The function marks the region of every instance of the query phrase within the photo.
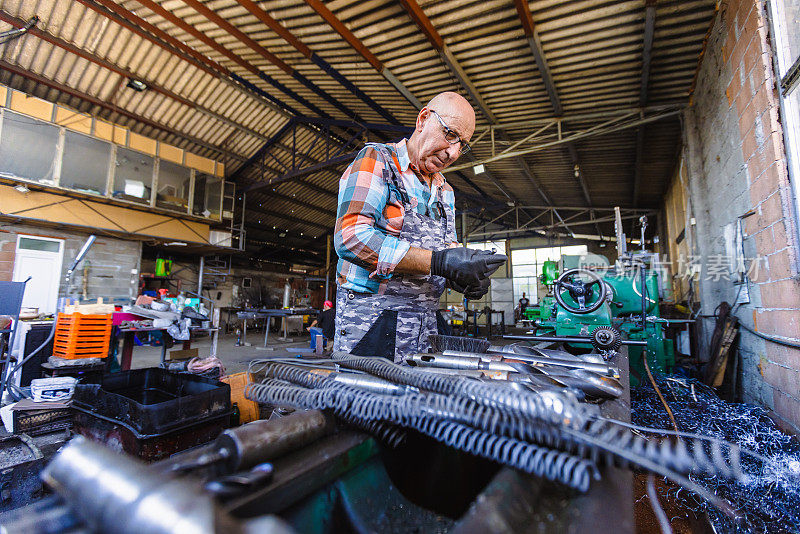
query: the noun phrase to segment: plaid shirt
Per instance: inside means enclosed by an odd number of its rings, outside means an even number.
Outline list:
[[[334,245],[339,258],[337,267],[339,284],[344,288],[359,292],[380,293],[380,285],[390,279],[395,268],[410,248],[410,243],[399,238],[404,219],[405,208],[395,192],[391,191],[382,175],[384,166],[376,149],[368,146],[361,150],[355,159],[345,171],[339,183],[338,207],[334,238]],[[403,184],[410,198],[410,204],[419,214],[436,213],[435,209],[429,209],[437,199],[437,191],[442,188],[442,201],[455,211],[455,198],[453,190],[440,173],[434,174],[431,187],[415,174],[411,167],[405,138],[399,142],[387,144],[402,175]],[[457,240],[455,228],[448,228],[447,240],[455,244]]]

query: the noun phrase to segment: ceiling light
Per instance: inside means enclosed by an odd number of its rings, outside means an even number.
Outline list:
[[[126,86],[138,92],[144,92],[148,87],[143,81],[131,78],[129,78]]]
[[[23,194],[30,192],[29,188],[22,184],[20,184],[15,186],[14,185],[14,189]]]
[[[581,177],[580,176],[580,169],[579,165],[576,164],[574,167],[574,176],[577,178]]]
[[[187,246],[187,243],[183,242],[175,241],[171,242],[164,243],[164,246]]]
[[[473,167],[473,170],[475,174],[481,174],[485,172],[485,166],[482,164],[478,164]]]

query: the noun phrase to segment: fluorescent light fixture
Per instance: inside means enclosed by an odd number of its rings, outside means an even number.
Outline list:
[[[164,246],[186,246],[188,245],[184,242],[174,241],[172,242],[170,242],[164,243]]]
[[[20,184],[15,186],[14,185],[14,189],[23,194],[30,192],[29,188],[22,184]]]
[[[481,174],[485,172],[485,166],[482,164],[478,164],[473,167],[473,170],[475,174]]]
[[[138,92],[145,91],[148,87],[143,81],[131,78],[129,78],[126,86]]]

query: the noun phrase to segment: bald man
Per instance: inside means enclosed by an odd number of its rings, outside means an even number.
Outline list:
[[[481,298],[488,291],[490,275],[506,261],[505,256],[458,246],[455,228],[455,196],[440,172],[469,150],[469,141],[475,129],[475,114],[468,101],[456,93],[446,92],[436,96],[419,112],[412,136],[397,143],[368,144],[345,171],[340,181],[334,244],[339,257],[334,349],[362,356],[380,356],[402,363],[406,356],[429,350],[428,336],[437,332],[436,314],[439,298],[447,284],[471,299]]]

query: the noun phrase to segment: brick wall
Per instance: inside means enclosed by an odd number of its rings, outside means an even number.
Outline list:
[[[793,199],[788,174],[769,38],[770,31],[763,0],[732,0],[721,4],[699,70],[691,108],[686,112],[685,132],[689,173],[688,193],[691,210],[697,221],[694,233],[697,248],[706,265],[711,254],[731,255],[730,242],[723,237],[736,227],[738,217],[752,211],[752,215],[743,218],[745,257],[758,259],[757,275],[754,264],[750,286],[750,303],[739,307],[737,314],[742,323],[763,333],[796,341],[800,339],[800,283],[798,279],[798,251],[795,239]],[[742,330],[740,337],[741,373],[744,401],[760,403],[772,409],[787,428],[797,432],[800,428],[800,351],[775,344]],[[728,281],[700,280],[700,292],[704,314],[711,314],[720,301],[734,302],[739,288]],[[704,324],[707,343],[714,321]]]
[[[22,234],[63,239],[65,243],[59,295],[80,299],[83,288],[84,265],[88,265],[87,300],[94,300],[102,296],[106,302],[127,300],[136,296],[139,266],[141,255],[141,242],[98,236],[83,262],[73,274],[71,287],[67,288],[63,282],[67,270],[89,235],[54,229],[22,225],[6,225],[0,229],[0,280],[12,280],[14,256],[18,234]]]

